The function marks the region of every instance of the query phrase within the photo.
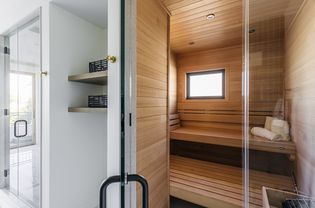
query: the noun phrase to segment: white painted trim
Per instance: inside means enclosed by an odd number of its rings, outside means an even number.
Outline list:
[[[117,63],[109,63],[108,76],[108,117],[107,156],[107,177],[116,175],[120,175],[120,138],[121,122],[120,83],[120,69],[121,65],[120,48],[121,40],[120,42],[121,32],[120,26],[121,24],[121,18],[120,14],[121,4],[120,0],[108,0],[108,54],[110,55],[117,56]],[[107,199],[108,197],[107,207],[113,208],[116,207],[120,207],[120,183],[116,184],[110,185],[107,191]]]

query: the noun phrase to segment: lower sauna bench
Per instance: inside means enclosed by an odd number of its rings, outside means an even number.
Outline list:
[[[170,192],[171,196],[191,202],[198,205],[206,207],[225,208],[238,208],[242,207],[243,199],[242,170],[241,168],[214,163],[177,156],[171,155],[170,160]],[[291,191],[294,189],[291,177],[250,170],[250,207],[262,207],[262,186]]]

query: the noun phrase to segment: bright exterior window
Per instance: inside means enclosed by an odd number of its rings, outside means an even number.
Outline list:
[[[224,99],[225,97],[225,72],[224,68],[219,70],[213,70],[209,71],[197,72],[187,73],[187,99]]]

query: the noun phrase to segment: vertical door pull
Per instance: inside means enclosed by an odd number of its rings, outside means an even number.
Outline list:
[[[28,128],[27,124],[28,124],[26,120],[17,120],[16,122],[15,120],[14,127],[14,136],[17,138],[19,138],[27,136],[28,132]],[[17,129],[19,123],[24,123],[25,127],[25,129],[24,134],[18,134]]]
[[[128,173],[127,178],[127,182],[137,182],[141,184],[142,190],[142,208],[149,208],[149,199],[148,201],[149,195],[148,184],[145,178],[141,176],[136,174],[133,174],[129,175]],[[100,203],[99,201],[100,208],[106,208],[107,198],[107,188],[110,184],[117,183],[121,182],[121,176],[119,175],[115,176],[110,177],[102,183],[100,190]]]

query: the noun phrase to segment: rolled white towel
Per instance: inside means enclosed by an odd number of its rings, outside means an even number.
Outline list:
[[[253,127],[251,130],[251,132],[253,135],[263,137],[273,141],[273,140],[277,140],[281,139],[281,135],[279,134],[274,133],[264,128],[258,127]]]
[[[289,131],[289,126],[288,122],[280,119],[273,119],[271,124],[271,128],[270,130],[276,134],[282,135],[281,136],[281,140],[285,141],[289,141],[290,140]]]

